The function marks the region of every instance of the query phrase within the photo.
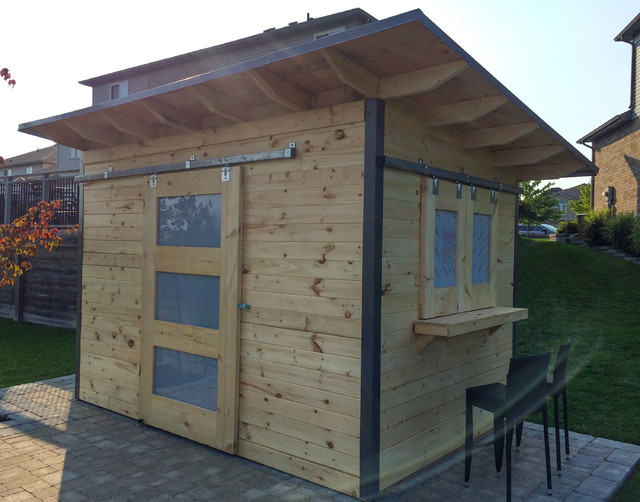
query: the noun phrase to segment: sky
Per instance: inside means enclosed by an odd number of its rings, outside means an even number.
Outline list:
[[[638,0],[403,0],[351,3],[334,0],[307,3],[299,1],[229,2],[194,0],[161,3],[142,0],[111,0],[105,3],[69,0],[2,1],[0,16],[3,26],[0,67],[7,67],[17,82],[14,88],[0,84],[0,155],[8,158],[51,145],[49,141],[18,132],[19,124],[54,116],[91,106],[91,90],[78,81],[138,65],[235,40],[304,20],[359,7],[379,20],[418,8],[531,109],[591,160],[591,151],[575,142],[614,116],[627,110],[630,103],[631,45],[612,40],[639,13]],[[566,188],[588,180],[584,178],[558,180],[555,185]]]

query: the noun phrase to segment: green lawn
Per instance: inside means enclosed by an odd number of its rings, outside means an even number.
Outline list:
[[[0,388],[18,384],[36,381],[75,373],[75,330],[49,327],[25,322],[18,323],[10,320],[0,318]]]
[[[585,248],[545,240],[520,239],[517,267],[518,306],[529,308],[529,319],[517,323],[517,353],[523,355],[550,350],[554,356],[558,346],[569,338],[574,339],[569,359],[570,380],[568,388],[570,429],[574,431],[640,445],[640,331],[640,266]],[[638,472],[616,501],[640,500],[640,476]]]

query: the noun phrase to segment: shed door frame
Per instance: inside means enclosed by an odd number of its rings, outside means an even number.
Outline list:
[[[168,173],[149,177],[146,184],[144,220],[145,236],[144,240],[145,258],[143,274],[140,392],[139,398],[140,418],[150,424],[233,454],[237,452],[239,391],[239,331],[240,314],[238,307],[240,292],[242,191],[241,186],[241,166],[230,167],[228,181],[222,181],[223,168],[204,169]],[[167,195],[193,195],[221,193],[221,241],[219,251],[219,262],[212,264],[212,270],[206,273],[220,278],[219,326],[217,331],[160,321],[156,321],[156,274],[166,250],[158,246],[158,199]],[[182,337],[188,349],[191,332],[207,336],[218,336],[217,347],[215,341],[197,355],[212,356],[217,351],[218,377],[218,394],[216,411],[190,405],[154,394],[154,353],[157,342],[170,349],[171,343],[158,342],[159,325],[166,327],[173,325],[176,339]],[[172,250],[187,252],[180,255],[180,260],[186,261],[195,248],[178,248]],[[178,259],[176,267],[181,266]]]

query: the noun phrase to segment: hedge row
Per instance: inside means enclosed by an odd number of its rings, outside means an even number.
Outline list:
[[[585,219],[585,240],[588,245],[593,247],[602,246],[609,246],[622,251],[630,255],[640,257],[640,218],[631,212],[622,212],[614,213],[606,208],[588,212]],[[578,232],[577,223],[573,222],[562,222],[558,228],[558,233],[574,233]]]

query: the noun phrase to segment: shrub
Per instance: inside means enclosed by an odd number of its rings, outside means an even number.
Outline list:
[[[631,252],[631,236],[633,227],[636,221],[636,217],[634,213],[630,212],[620,212],[606,219],[602,228],[602,232],[605,237],[611,244],[615,248],[625,252]]]
[[[611,244],[611,242],[603,233],[603,228],[606,221],[613,216],[612,215],[611,211],[605,208],[601,209],[593,210],[588,213],[585,218],[586,230],[586,240],[589,245],[593,247],[598,246],[606,246]]]
[[[562,221],[558,224],[557,231],[558,234],[570,234],[570,235],[578,233],[578,226],[576,220],[565,220],[567,221]]]
[[[640,217],[637,217],[633,225],[631,232],[631,244],[630,249],[631,253],[635,256],[640,256]]]

